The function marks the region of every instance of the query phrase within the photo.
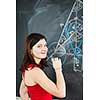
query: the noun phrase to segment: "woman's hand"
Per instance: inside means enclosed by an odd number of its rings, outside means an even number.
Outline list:
[[[53,67],[55,70],[60,69],[62,69],[62,66],[61,59],[57,57],[58,58],[53,58],[51,59],[53,66]]]

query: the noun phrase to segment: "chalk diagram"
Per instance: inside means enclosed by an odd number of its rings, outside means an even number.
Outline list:
[[[58,42],[54,42],[52,43],[48,46],[49,50],[49,54],[47,55],[49,55],[47,60],[49,63],[50,65],[51,63],[51,62],[50,58],[52,57],[56,57],[56,56],[61,58],[63,64],[66,63],[68,63],[68,61],[67,57],[70,56],[72,57],[73,69],[76,72],[82,72],[83,68],[82,67],[82,55],[83,51],[82,53],[83,37],[83,16],[82,18],[83,2],[80,0],[76,0],[73,5],[68,17],[64,25],[62,24],[60,25],[64,27],[63,28],[59,39]]]

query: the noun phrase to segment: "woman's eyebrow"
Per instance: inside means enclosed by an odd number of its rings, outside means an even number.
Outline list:
[[[42,43],[44,44],[40,43],[37,45],[47,45],[47,43]]]

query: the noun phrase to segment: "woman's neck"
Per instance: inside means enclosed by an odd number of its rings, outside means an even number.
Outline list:
[[[36,64],[40,64],[41,59],[35,58],[34,59],[36,63]]]

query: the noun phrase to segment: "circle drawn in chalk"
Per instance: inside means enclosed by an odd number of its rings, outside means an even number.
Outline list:
[[[65,62],[66,58],[65,53],[66,55],[66,49],[62,46],[57,50],[56,46],[57,46],[58,43],[56,42],[51,43],[48,47],[48,51],[49,49],[48,54],[48,62],[51,66],[52,65],[51,58],[53,57],[57,57],[61,59],[63,65]]]

